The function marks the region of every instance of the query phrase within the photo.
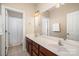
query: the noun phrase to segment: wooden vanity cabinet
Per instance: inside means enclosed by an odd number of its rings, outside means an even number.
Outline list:
[[[28,38],[26,38],[26,45],[27,51],[31,56],[32,54],[32,41]]]
[[[38,44],[37,44],[30,39],[26,37],[26,48],[28,53],[32,56],[38,56]]]
[[[32,56],[58,56],[56,54],[43,47],[30,39],[26,37],[26,46],[28,53]]]

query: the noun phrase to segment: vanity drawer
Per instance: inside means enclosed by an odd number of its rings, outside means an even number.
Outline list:
[[[32,51],[34,51],[37,55],[38,53],[38,49],[34,46],[32,46]]]
[[[41,52],[39,52],[39,56],[44,56],[46,55]]]
[[[32,41],[32,45],[36,47],[38,50],[39,45],[37,43],[33,42]]]
[[[52,52],[41,46],[40,45],[40,49],[39,49],[42,54],[46,56],[58,56]]]
[[[32,40],[30,40],[30,39],[26,37],[26,45],[27,51],[31,56],[32,54],[31,55],[32,52]]]
[[[33,50],[32,52],[32,56],[38,56]]]

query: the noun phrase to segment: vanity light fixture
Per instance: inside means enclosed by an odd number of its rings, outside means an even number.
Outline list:
[[[39,10],[37,10],[34,14],[34,16],[39,16],[40,14]]]

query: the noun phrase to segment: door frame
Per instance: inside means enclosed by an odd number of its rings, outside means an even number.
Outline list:
[[[23,48],[22,46],[23,50],[27,50],[25,48],[25,11],[17,9],[11,7],[3,6],[2,4],[1,8],[2,6],[2,14],[3,24],[2,22],[3,27],[3,31],[2,42],[2,46],[1,46],[2,48],[1,52],[2,50],[1,55],[4,56],[5,56],[5,46],[6,48],[5,43],[6,40],[5,35],[5,15],[6,17],[5,13],[6,9],[14,11],[19,12],[23,14],[23,19],[22,21],[23,25],[22,23],[23,27],[23,35],[22,44]]]
[[[42,17],[45,18],[47,21],[47,37],[49,34],[49,18],[44,16]],[[42,18],[42,20],[43,20],[43,19]],[[41,22],[42,22],[42,21],[41,20]],[[43,34],[43,33],[42,32],[42,34]]]

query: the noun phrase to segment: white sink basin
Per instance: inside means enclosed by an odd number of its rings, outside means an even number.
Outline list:
[[[64,40],[66,41],[61,41],[62,44],[65,49],[71,54],[78,54],[79,50],[78,52],[79,48],[79,44],[77,42],[70,40]]]
[[[72,56],[77,55],[79,55],[79,50],[78,52],[79,48],[79,42],[78,42],[71,40],[66,39],[68,40],[66,40],[59,38],[58,39],[54,37],[50,37],[40,36],[41,37],[37,37],[35,40],[35,42],[36,42],[41,45],[45,47],[46,48],[48,48],[48,50],[52,51],[57,54],[63,56],[61,55],[66,55],[64,56],[69,55],[74,55]],[[61,40],[61,42],[62,46],[59,45],[59,40]]]

